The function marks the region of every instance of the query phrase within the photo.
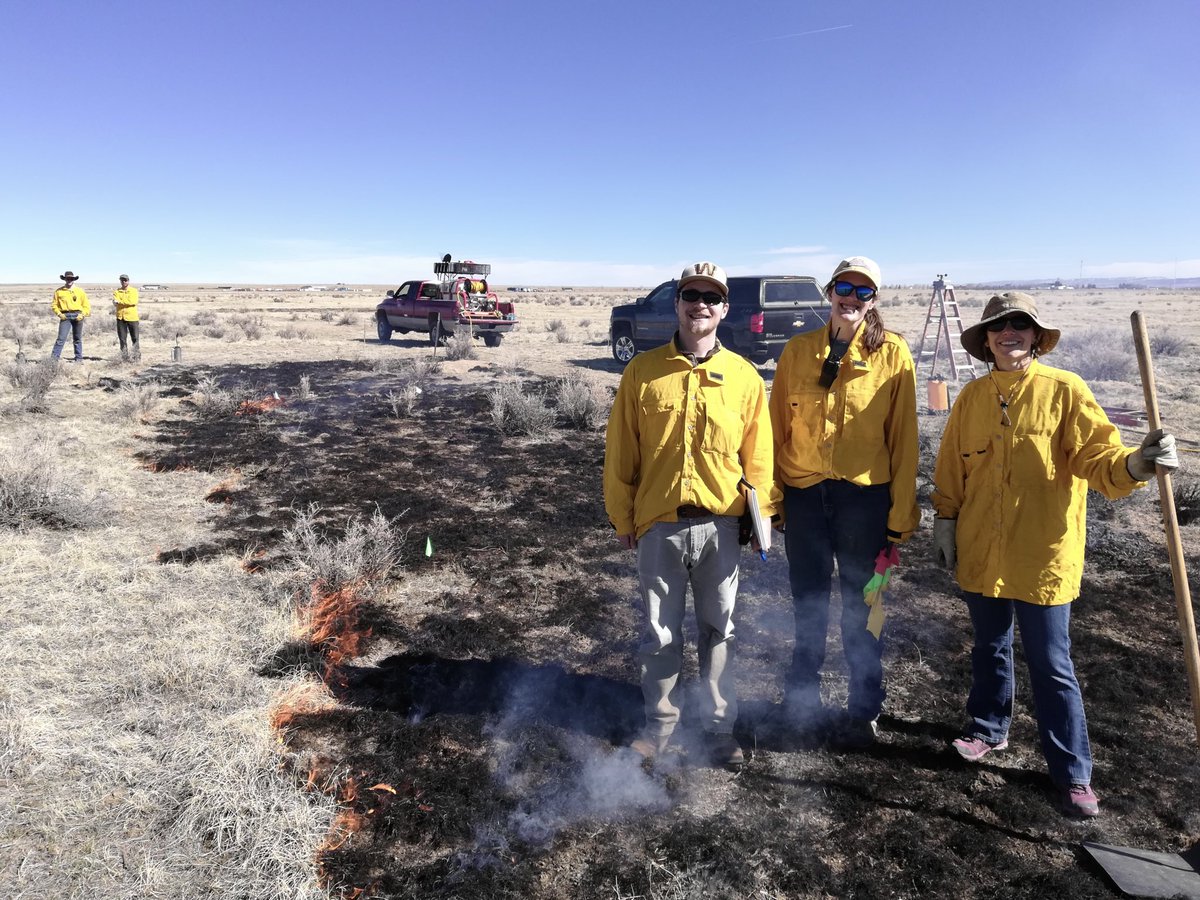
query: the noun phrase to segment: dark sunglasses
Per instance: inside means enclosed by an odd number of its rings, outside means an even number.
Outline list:
[[[725,302],[726,298],[719,293],[714,291],[701,291],[694,289],[684,289],[679,293],[679,297],[683,302],[693,303],[701,301],[710,306],[714,306]]]
[[[845,281],[836,281],[833,286],[835,294],[840,297],[847,297],[854,295],[859,300],[863,302],[867,302],[875,298],[877,292],[874,288],[867,286],[857,286]]]
[[[1024,331],[1028,330],[1034,326],[1033,320],[1027,316],[1023,315],[1018,315],[989,322],[986,327],[987,331],[993,333],[999,333],[1003,331],[1006,326],[1010,327],[1015,331]]]

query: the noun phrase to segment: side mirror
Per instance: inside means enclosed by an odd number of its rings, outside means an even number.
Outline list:
[[[395,294],[395,290],[388,290],[386,293],[387,298],[394,298]]]

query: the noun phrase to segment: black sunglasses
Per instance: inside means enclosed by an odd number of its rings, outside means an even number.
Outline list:
[[[876,294],[876,290],[869,286],[857,286],[845,281],[836,281],[833,287],[835,294],[840,297],[848,297],[853,294],[859,300],[863,302],[867,302],[875,298]]]
[[[714,306],[726,302],[726,298],[719,293],[714,291],[701,291],[694,289],[685,289],[679,292],[679,298],[685,302],[692,303],[701,301],[710,306]]]
[[[986,326],[986,330],[991,333],[999,333],[1003,331],[1006,326],[1010,327],[1015,331],[1023,331],[1028,330],[1034,326],[1033,320],[1029,317],[1025,315],[1018,315],[1000,319],[990,322]]]

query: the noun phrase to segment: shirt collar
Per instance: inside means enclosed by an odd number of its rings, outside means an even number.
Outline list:
[[[677,353],[687,359],[693,368],[699,364],[707,361],[717,354],[722,348],[720,341],[716,338],[713,348],[709,353],[702,357],[698,357],[694,354],[684,349],[680,341],[678,331],[674,333],[673,342],[673,346]]]

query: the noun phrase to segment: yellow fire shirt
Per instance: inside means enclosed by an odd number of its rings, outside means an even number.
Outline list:
[[[1140,484],[1128,472],[1125,462],[1134,450],[1124,447],[1116,430],[1081,378],[1074,374],[1034,362],[1023,372],[994,372],[964,385],[951,412],[938,454],[932,502],[938,517],[957,519],[957,579],[963,590],[1044,605],[1069,603],[1079,595],[1085,548],[1086,496],[1089,486],[1113,500],[1127,495]],[[1006,400],[1009,425],[1002,425],[1001,394]]]
[[[763,516],[773,515],[777,498],[772,489],[772,438],[764,382],[752,365],[730,350],[720,350],[694,367],[673,342],[634,357],[624,371],[608,422],[603,482],[606,511],[618,534],[642,535],[655,521],[677,521],[676,509],[684,505],[700,506],[718,515],[740,516],[746,509],[738,484],[743,475],[756,488]]]
[[[775,439],[776,479],[780,487],[806,488],[827,479],[841,479],[862,486],[890,483],[891,500],[887,528],[893,541],[907,540],[920,522],[916,494],[918,446],[914,365],[907,345],[900,336],[887,332],[883,346],[875,354],[863,355],[861,328],[844,355],[837,378],[828,390],[817,383],[830,347],[827,328],[792,337],[778,362],[771,392],[770,411]]]
[[[60,320],[67,318],[66,313],[71,312],[81,313],[84,318],[90,315],[90,305],[86,292],[80,287],[63,287],[57,289],[54,294],[52,305],[52,311]]]
[[[138,290],[133,287],[123,289],[119,288],[112,291],[115,304],[115,313],[118,320],[129,322],[139,321],[137,306],[138,300]]]

